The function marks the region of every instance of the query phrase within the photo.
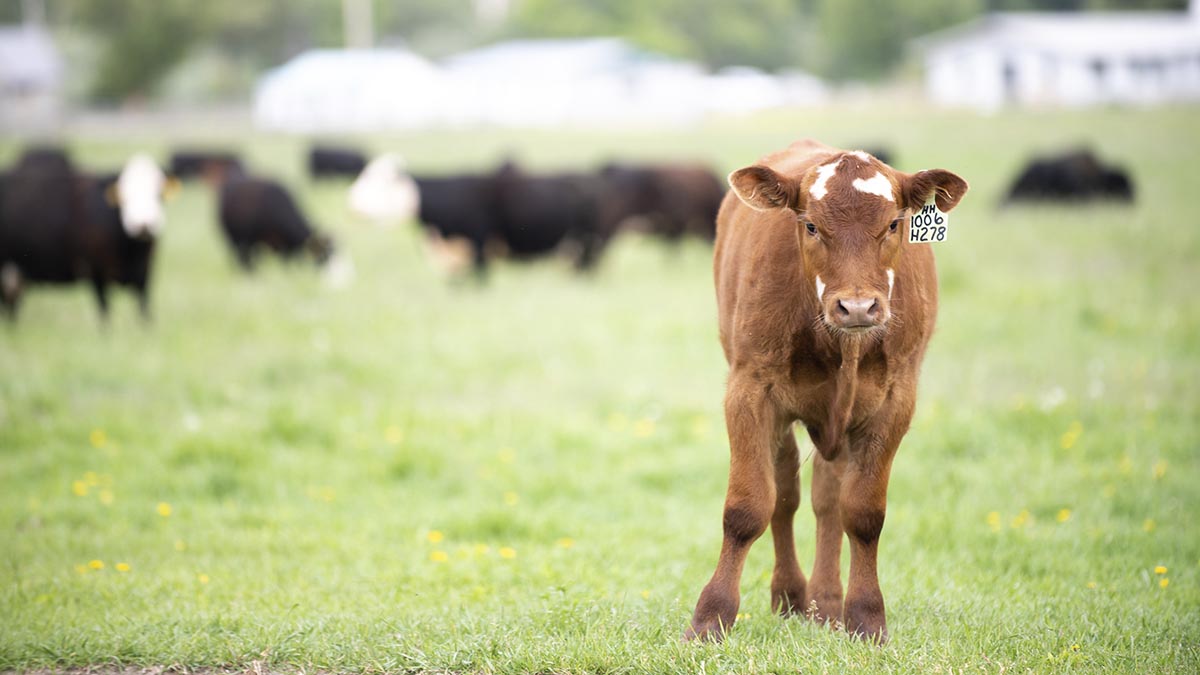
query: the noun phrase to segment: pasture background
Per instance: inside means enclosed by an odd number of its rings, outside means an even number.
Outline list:
[[[915,421],[895,465],[879,561],[892,642],[879,650],[800,620],[778,620],[769,610],[770,541],[755,546],[743,582],[743,617],[722,646],[676,643],[717,555],[728,452],[720,407],[725,367],[716,338],[709,249],[694,242],[675,252],[637,236],[618,239],[593,277],[574,277],[563,262],[497,266],[488,287],[446,283],[422,260],[416,228],[380,229],[352,221],[344,207],[344,185],[307,183],[302,139],[209,128],[70,138],[76,160],[88,167],[116,167],[135,148],[164,153],[181,138],[242,145],[252,168],[286,179],[316,221],[333,230],[358,267],[351,289],[331,291],[307,265],[268,264],[252,279],[236,272],[214,226],[213,199],[204,187],[190,184],[174,203],[156,266],[152,326],[139,325],[132,300],[119,293],[111,327],[99,327],[89,289],[31,291],[17,325],[0,329],[0,669],[167,665],[321,671],[602,672],[1186,672],[1200,669],[1200,463],[1197,459],[1200,325],[1194,294],[1200,280],[1200,223],[1195,210],[1200,123],[1193,109],[962,116],[902,107],[768,115],[681,130],[429,133],[365,139],[367,147],[402,151],[417,172],[488,168],[508,154],[539,168],[587,168],[609,158],[697,158],[727,172],[806,134],[842,145],[889,144],[905,170],[944,166],[966,177],[973,189],[952,216],[950,241],[937,246],[942,303]],[[1138,205],[995,210],[1005,185],[1030,152],[1088,141],[1133,172]],[[806,573],[813,555],[807,465],[796,537]],[[0,162],[8,165],[23,143],[11,137],[0,143]]]

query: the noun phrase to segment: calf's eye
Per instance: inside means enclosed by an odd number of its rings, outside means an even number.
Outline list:
[[[900,219],[895,219],[890,223],[889,228],[889,232],[896,232],[900,223]]]
[[[817,235],[817,229],[814,223],[810,222],[806,222],[805,225],[807,232],[811,235]]]

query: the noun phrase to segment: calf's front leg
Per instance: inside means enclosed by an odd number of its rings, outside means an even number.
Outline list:
[[[751,546],[766,529],[775,511],[776,501],[773,457],[775,446],[784,430],[763,386],[733,375],[727,390],[725,405],[726,421],[731,447],[730,474],[723,516],[723,542],[716,570],[700,596],[690,625],[683,636],[685,640],[703,639],[720,640],[735,621],[740,602],[739,584],[745,560]]]

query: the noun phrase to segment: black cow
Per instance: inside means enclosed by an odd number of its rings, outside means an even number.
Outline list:
[[[715,219],[726,190],[725,184],[706,166],[691,164],[667,165],[642,165],[608,164],[600,172],[604,182],[604,196],[601,208],[602,229],[612,231],[631,219],[652,234],[676,243],[688,234],[712,243],[715,237]]]
[[[240,158],[237,154],[227,151],[179,150],[172,153],[169,162],[169,170],[172,175],[180,179],[202,178],[219,182],[219,178],[224,172],[235,168],[240,169],[242,163]]]
[[[528,174],[509,161],[493,175],[499,210],[499,236],[513,258],[525,259],[547,254],[566,244],[578,270],[587,270],[594,266],[612,234],[598,218],[603,184],[594,176],[577,173]]]
[[[269,179],[250,177],[237,171],[226,175],[219,192],[219,219],[225,235],[243,269],[252,272],[259,252],[265,247],[289,259],[306,250],[318,264],[325,264],[333,255],[334,245],[329,237],[314,230],[289,193],[282,185]]]
[[[473,266],[477,275],[482,276],[486,272],[489,243],[500,232],[498,195],[493,177],[489,175],[464,174],[438,177],[413,177],[419,196],[418,218],[423,226],[435,233],[443,240],[465,239],[470,245]]]
[[[1011,202],[1076,202],[1094,200],[1111,200],[1129,202],[1134,201],[1134,187],[1128,173],[1122,168],[1103,164],[1090,150],[1080,149],[1056,155],[1037,158],[1029,162],[1011,186],[1006,201]]]
[[[0,296],[8,316],[14,319],[25,283],[67,284],[80,280],[91,280],[102,318],[108,317],[107,285],[115,283],[134,289],[143,317],[149,317],[148,285],[155,241],[165,219],[160,205],[167,182],[166,178],[148,156],[134,156],[119,175],[96,177],[78,173],[62,153],[28,153],[4,178],[0,198]]]
[[[327,146],[314,146],[309,153],[309,171],[312,178],[317,179],[331,177],[355,178],[362,172],[366,165],[366,157],[360,152],[350,148]]]

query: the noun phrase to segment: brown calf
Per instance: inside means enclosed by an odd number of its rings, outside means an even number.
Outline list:
[[[969,188],[963,179],[942,169],[903,174],[861,151],[843,152],[806,139],[730,175],[731,190],[720,207],[714,264],[721,342],[730,368],[724,409],[732,453],[723,521],[724,537],[717,569],[700,596],[685,639],[719,639],[734,622],[740,602],[739,582],[750,545],[771,525],[776,561],[771,583],[772,607],[783,615],[803,612],[820,621],[840,621],[853,634],[880,641],[887,639],[884,605],[876,571],[877,543],[883,525],[890,465],[913,414],[919,369],[936,317],[937,287],[933,253],[928,244],[907,243],[908,219],[932,197],[943,212],[950,211]],[[800,499],[800,457],[792,426],[799,420],[816,446],[811,495],[816,519],[816,558],[809,582],[797,563],[792,521]],[[850,576],[844,599],[839,570],[843,532],[850,538]]]

